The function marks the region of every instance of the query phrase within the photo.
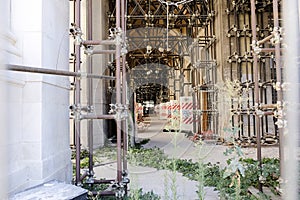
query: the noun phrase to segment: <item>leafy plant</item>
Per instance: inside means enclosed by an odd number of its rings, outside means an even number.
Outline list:
[[[257,188],[258,182],[258,178],[260,177],[258,161],[250,158],[245,159],[241,158],[238,158],[238,163],[230,163],[234,160],[232,158],[228,160],[229,165],[231,164],[230,168],[221,168],[219,164],[205,163],[191,161],[193,160],[169,158],[163,153],[163,151],[157,148],[147,149],[139,148],[141,149],[130,149],[129,158],[129,162],[135,165],[152,167],[158,169],[175,170],[191,180],[198,181],[204,177],[204,186],[216,187],[216,188],[224,198],[233,199],[238,192],[241,199],[251,199],[247,191],[250,186],[253,186]],[[276,188],[280,185],[278,179],[280,175],[279,172],[279,160],[276,158],[264,158],[262,161],[262,169],[265,180],[263,185],[272,188]],[[231,176],[226,176],[230,171],[234,177],[236,169],[237,170],[244,175],[240,178],[240,182],[234,182],[232,183],[241,185],[239,190],[233,187],[229,187],[233,180]],[[230,152],[235,151],[240,154],[241,149],[238,148],[234,150],[232,149],[227,150],[226,154],[230,154]],[[197,189],[201,194],[201,189]],[[166,186],[170,183],[166,182]]]
[[[89,151],[86,149],[82,149],[80,153],[80,159],[81,159],[85,158],[89,156]],[[76,159],[76,154],[75,149],[73,152],[72,150],[71,159]]]
[[[243,153],[240,147],[235,143],[234,138],[235,134],[237,133],[239,129],[234,127],[232,128],[225,129],[223,130],[231,135],[230,139],[230,141],[234,145],[228,148],[227,148],[225,152],[224,153],[225,156],[231,156],[227,163],[228,164],[225,168],[225,170],[223,174],[223,178],[227,178],[231,177],[231,182],[229,186],[230,188],[235,187],[235,189],[233,193],[233,199],[238,200],[242,199],[241,198],[241,177],[245,177],[245,169],[243,165],[240,161],[240,159],[243,155]]]
[[[142,189],[141,188],[139,189],[134,193],[138,193],[133,196],[131,193],[127,198],[124,199],[127,200],[160,200],[161,198],[156,194],[152,191],[144,193]]]
[[[169,161],[169,160],[165,154],[158,148],[147,149],[137,148],[130,148],[128,152],[128,159],[130,163],[140,166],[147,166],[159,169],[163,169],[165,167],[162,164],[163,161]]]

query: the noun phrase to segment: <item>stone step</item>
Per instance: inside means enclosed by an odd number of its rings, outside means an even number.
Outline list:
[[[70,184],[68,184],[54,180],[34,187],[18,193],[14,195],[9,198],[11,200],[32,200],[36,199],[51,200],[86,200],[87,198],[87,193],[88,191],[80,187]]]

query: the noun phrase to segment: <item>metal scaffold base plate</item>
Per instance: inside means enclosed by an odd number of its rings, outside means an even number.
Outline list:
[[[82,188],[73,185],[60,182],[56,181],[51,181],[46,183],[45,183],[21,192],[14,195],[9,199],[14,200],[23,200],[40,199],[55,200],[62,199],[79,200],[83,200],[87,199],[87,193],[88,191]]]

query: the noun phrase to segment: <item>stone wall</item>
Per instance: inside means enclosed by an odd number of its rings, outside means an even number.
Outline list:
[[[33,74],[18,72],[9,72],[4,76],[7,82],[6,86],[8,93],[8,100],[6,104],[7,113],[6,118],[8,119],[7,128],[9,136],[7,141],[8,173],[8,192],[13,193],[17,192],[52,179],[71,182],[72,172],[70,156],[69,137],[69,79],[64,77],[56,76]],[[68,11],[69,1],[63,0],[47,1],[27,0],[29,1],[17,0],[6,1],[9,12],[7,15],[9,24],[6,29],[7,35],[6,40],[7,44],[5,54],[8,63],[27,66],[64,70],[69,70],[69,48],[68,43],[69,15]]]

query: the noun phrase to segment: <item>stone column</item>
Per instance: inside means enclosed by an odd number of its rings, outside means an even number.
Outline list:
[[[215,22],[215,29],[217,41],[216,42],[216,47],[217,69],[217,79],[218,83],[217,84],[221,86],[230,76],[230,70],[227,63],[226,59],[229,54],[229,44],[227,36],[228,25],[227,22],[227,15],[225,11],[227,7],[226,1],[214,1],[215,11],[216,11]],[[229,126],[228,122],[230,111],[229,113],[230,107],[229,100],[221,93],[219,93],[218,98],[218,105],[217,105],[219,113],[219,119],[218,117],[219,122],[218,132],[221,137],[224,137],[223,128]],[[223,92],[220,89],[219,92]]]

